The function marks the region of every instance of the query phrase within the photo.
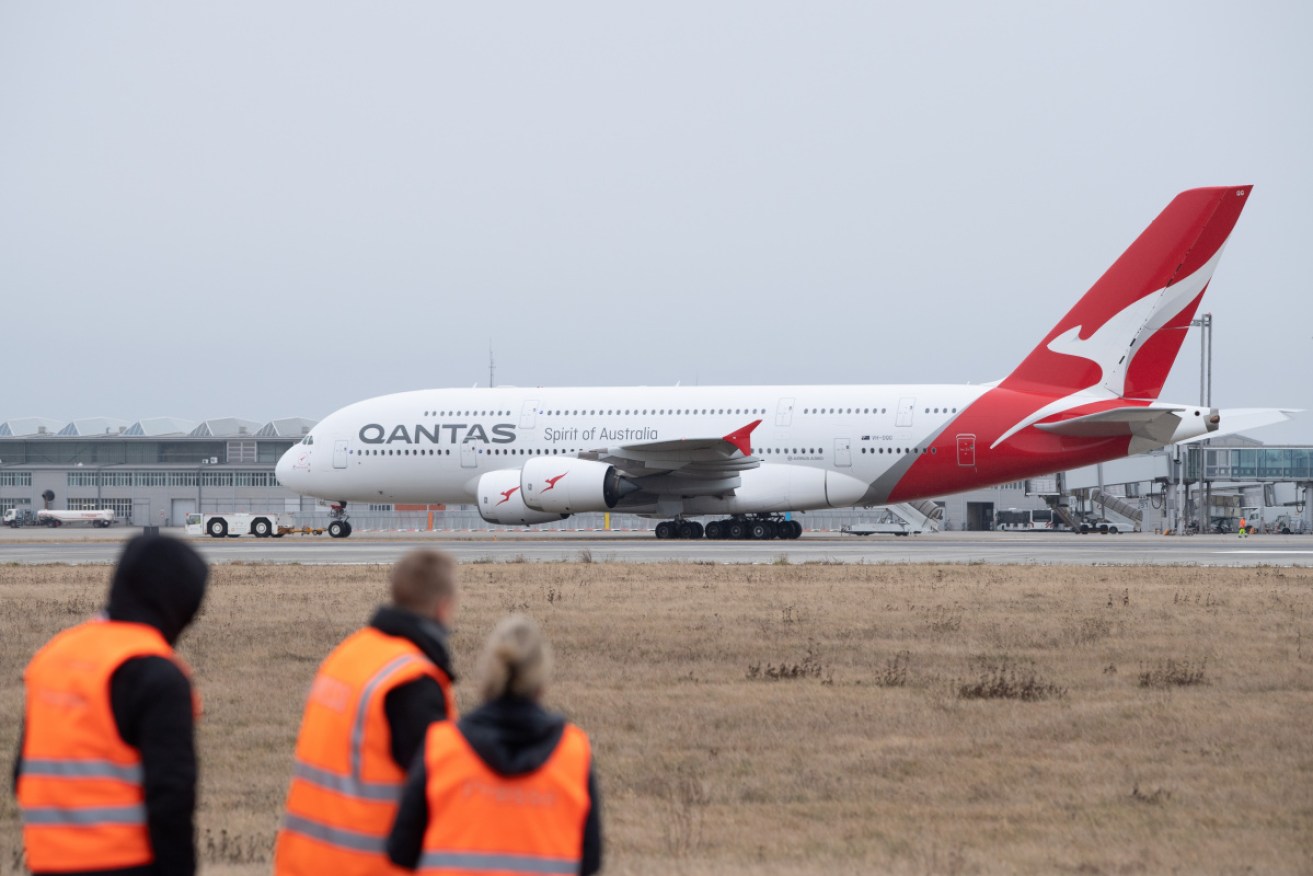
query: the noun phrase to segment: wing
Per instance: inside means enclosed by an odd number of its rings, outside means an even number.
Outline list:
[[[758,419],[731,433],[720,437],[695,437],[621,445],[616,447],[584,451],[579,457],[611,464],[648,493],[680,492],[686,495],[719,493],[739,486],[738,472],[759,467],[761,461],[752,454],[751,435],[763,420]]]

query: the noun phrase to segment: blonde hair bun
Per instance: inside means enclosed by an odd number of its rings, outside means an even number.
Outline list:
[[[489,637],[479,664],[480,692],[484,703],[509,696],[535,699],[542,695],[549,680],[552,663],[551,650],[537,624],[527,616],[517,614],[508,617],[499,622]]]

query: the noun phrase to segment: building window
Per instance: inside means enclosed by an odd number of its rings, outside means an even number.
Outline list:
[[[92,487],[97,486],[97,473],[93,471],[71,471],[67,473],[67,485],[70,487]],[[81,510],[79,509],[69,509],[72,510]]]
[[[227,462],[231,464],[247,464],[257,462],[257,442],[253,440],[234,440],[227,442]]]
[[[32,476],[31,472],[24,472],[6,471],[0,473],[0,486],[23,487],[30,487],[32,483]]]
[[[201,486],[233,486],[233,473],[222,471],[204,471],[200,473],[200,480]]]
[[[19,498],[15,499],[0,499],[0,515],[16,507],[25,507],[30,505],[31,501],[29,498]]]
[[[389,504],[369,504],[369,511],[374,512],[389,512],[393,511],[393,505]]]
[[[153,471],[151,472],[138,472],[133,475],[134,486],[143,487],[162,487],[168,485],[168,472]]]
[[[194,487],[198,485],[199,479],[198,473],[193,471],[173,471],[166,473],[167,477],[167,486],[174,487]]]

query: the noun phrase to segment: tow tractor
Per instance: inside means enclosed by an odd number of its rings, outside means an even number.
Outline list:
[[[186,515],[184,528],[188,535],[208,535],[214,538],[233,538],[248,534],[260,538],[280,538],[288,534],[307,535],[321,535],[326,533],[332,538],[345,538],[351,534],[352,529],[343,506],[334,505],[331,514],[333,518],[327,527],[299,526],[293,522],[281,519],[276,514],[242,512],[205,514],[193,512]]]

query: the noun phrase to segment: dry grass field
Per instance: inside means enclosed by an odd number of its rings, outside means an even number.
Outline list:
[[[1313,873],[1313,570],[1083,567],[599,565],[463,565],[464,602],[455,644],[458,668],[471,668],[482,640],[500,614],[522,610],[541,620],[557,650],[559,678],[548,699],[591,732],[602,786],[609,873]],[[336,641],[366,619],[384,588],[383,567],[218,566],[204,616],[182,644],[204,694],[202,852],[208,874],[264,874],[288,776],[301,701],[317,662]],[[108,576],[105,567],[0,567],[3,618],[0,746],[12,751],[21,703],[20,669],[39,642],[97,609]],[[18,872],[17,818],[10,794],[0,803],[0,873]],[[461,684],[461,702],[470,707],[473,685]]]

